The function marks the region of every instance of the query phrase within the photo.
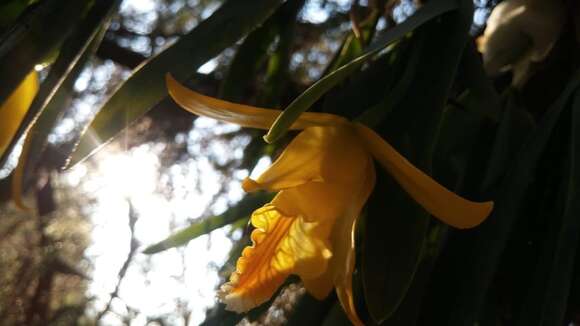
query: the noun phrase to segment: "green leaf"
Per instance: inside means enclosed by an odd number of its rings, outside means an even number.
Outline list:
[[[256,103],[262,107],[279,107],[282,100],[281,98],[290,80],[289,75],[289,69],[293,45],[296,34],[297,16],[306,1],[302,0],[295,0],[287,3],[280,11],[280,17],[278,18],[279,32],[279,38],[275,49],[268,59],[266,73],[262,82],[259,87],[260,89]]]
[[[264,138],[266,142],[271,143],[276,141],[282,137],[301,114],[309,108],[324,94],[337,84],[359,69],[364,63],[376,54],[406,34],[412,31],[426,22],[440,15],[457,7],[457,2],[452,0],[430,1],[404,22],[388,30],[361,55],[322,78],[310,87],[293,101],[277,118]]]
[[[105,23],[121,1],[115,0],[107,0],[99,1],[90,9],[85,18],[65,42],[56,60],[52,65],[48,75],[41,85],[38,93],[28,110],[11,144],[6,152],[10,153],[13,146],[23,133],[27,132],[30,144],[27,152],[20,156],[28,161],[23,176],[31,176],[30,171],[36,165],[46,143],[49,134],[55,126],[65,107],[63,103],[71,93],[74,82],[80,73],[87,59],[97,48],[106,30]],[[7,155],[0,159],[0,166],[4,163]]]
[[[432,21],[418,29],[415,33],[418,39],[423,38],[422,49],[437,49],[437,51],[422,51],[415,68],[416,72],[407,90],[387,120],[380,124],[377,128],[384,131],[387,140],[399,134],[408,134],[412,149],[418,153],[416,164],[425,171],[431,171],[431,163],[438,134],[442,121],[443,111],[453,84],[460,61],[467,41],[469,37],[468,31],[472,20],[472,2],[467,0],[460,0],[458,9],[444,14],[438,19]]]
[[[421,37],[413,38],[414,44],[411,50],[406,66],[401,78],[396,82],[394,86],[383,99],[372,107],[368,109],[356,119],[358,121],[366,125],[371,127],[375,126],[385,119],[393,109],[393,108],[399,104],[409,90],[416,72],[417,63],[421,57],[422,52],[423,38]]]
[[[470,248],[455,257],[455,261],[461,261],[461,265],[448,273],[447,277],[449,284],[442,284],[441,287],[445,294],[434,294],[439,303],[435,309],[450,312],[445,320],[435,320],[448,325],[471,325],[477,321],[478,315],[482,309],[485,298],[497,268],[500,256],[504,250],[514,223],[524,202],[525,195],[534,177],[538,161],[542,155],[560,117],[574,91],[580,87],[580,71],[576,71],[575,75],[558,99],[547,112],[536,129],[528,139],[514,159],[496,197],[494,210],[489,218],[471,234]]]
[[[470,160],[474,151],[480,153],[486,159],[488,150],[484,149],[481,143],[491,137],[489,134],[494,133],[496,128],[488,121],[480,115],[469,111],[455,105],[448,105],[444,111],[443,117],[433,161],[433,168],[434,174],[440,182],[446,185],[451,189],[459,189],[463,190],[463,185],[471,167]]]
[[[233,223],[241,219],[247,218],[254,210],[260,207],[272,198],[271,194],[259,193],[247,195],[234,206],[229,209],[223,214],[202,219],[183,229],[178,231],[172,235],[156,244],[147,247],[143,252],[144,254],[154,254],[172,248],[184,245],[193,239],[229,224]]]
[[[535,123],[529,113],[516,104],[515,94],[509,93],[506,100],[507,102],[503,109],[492,149],[489,158],[488,166],[483,176],[481,184],[482,193],[488,190],[500,182],[514,155],[516,153],[532,131]]]
[[[277,23],[279,16],[278,14],[274,14],[264,22],[265,23],[253,31],[247,36],[237,50],[235,55],[231,62],[226,75],[221,84],[219,92],[219,97],[232,102],[239,102],[245,97],[248,84],[254,80],[251,76],[255,76],[266,59],[270,45],[275,40],[279,27]],[[281,8],[288,5],[284,4]]]
[[[377,180],[375,189],[367,203],[364,236],[362,240],[362,276],[365,300],[371,316],[375,322],[382,323],[394,313],[405,296],[412,280],[420,258],[423,243],[429,222],[426,212],[403,190],[398,185],[391,176],[379,168],[377,172]]]
[[[29,5],[31,1],[29,0],[5,0],[6,3],[0,4],[0,33],[4,33],[6,30],[18,17]]]
[[[180,38],[175,44],[137,68],[128,80],[119,87],[103,106],[82,136],[67,165],[72,166],[98,150],[118,133],[143,115],[157,103],[167,97],[167,93],[164,76],[170,72],[178,81],[183,82],[194,75],[199,67],[262,23],[284,0],[256,0],[251,2],[241,1],[227,1],[213,14],[207,19],[202,22],[188,34]]]
[[[376,105],[387,98],[392,90],[407,71],[408,56],[412,50],[410,37],[406,37],[396,42],[373,60],[369,61],[367,69],[357,72],[325,94],[321,101],[321,106],[320,111],[342,116],[350,120],[354,120],[368,109]]]
[[[341,306],[337,301],[330,310],[328,314],[321,325],[324,326],[350,326],[352,325],[349,320]]]
[[[46,0],[37,4],[20,17],[13,27],[0,39],[0,78],[0,103],[4,102],[7,98],[20,83],[27,74],[33,70],[35,66],[57,51],[60,45],[73,29],[78,20],[83,17],[92,2],[88,0]]]
[[[501,105],[500,98],[495,89],[491,81],[485,72],[480,54],[476,50],[474,42],[471,41],[467,44],[460,63],[460,68],[458,72],[458,78],[465,86],[467,90],[467,95],[460,101],[472,111],[477,112],[484,116],[488,117],[496,122],[500,113]]]
[[[561,206],[556,205],[549,216],[552,226],[546,233],[547,240],[535,272],[534,280],[520,314],[519,325],[563,325],[571,283],[574,272],[575,257],[580,237],[580,166],[578,161],[580,157],[580,90],[579,88],[569,106],[571,118],[568,122],[566,118],[561,119],[563,125],[570,123],[570,132],[565,135],[570,138],[569,143],[566,163],[567,169],[561,181],[561,190],[559,196]],[[561,217],[553,216],[562,213]]]
[[[400,98],[388,118],[377,126],[382,135],[398,149],[405,148],[405,157],[426,172],[430,172],[436,140],[441,126],[444,106],[451,88],[467,40],[472,14],[471,1],[461,1],[459,9],[445,14],[417,29],[413,36],[411,50],[419,52],[419,57],[408,62],[415,70],[405,83],[409,87],[406,91],[398,90]],[[378,198],[369,200],[369,210],[375,205],[374,212],[369,213],[366,221],[368,234],[364,237],[363,268],[363,280],[366,301],[371,317],[378,323],[384,322],[393,314],[404,299],[413,279],[419,263],[425,237],[430,221],[427,212],[413,200],[395,183],[381,178],[379,173],[379,177],[373,198],[382,187],[387,187]],[[439,50],[434,52],[421,50],[422,48]],[[420,96],[416,95],[417,89],[421,92]]]
[[[438,257],[441,245],[446,237],[449,227],[438,224],[431,227],[425,240],[420,263],[416,271],[412,282],[403,300],[396,311],[384,322],[380,324],[383,326],[403,326],[416,325],[420,315],[422,300],[426,291],[428,290],[427,285],[436,261]]]
[[[380,17],[380,13],[378,10],[374,9],[365,20],[359,26],[361,34],[359,39],[352,30],[347,36],[343,42],[338,53],[329,64],[323,75],[326,75],[346,64],[362,54],[364,49],[371,40],[375,33],[377,24]]]

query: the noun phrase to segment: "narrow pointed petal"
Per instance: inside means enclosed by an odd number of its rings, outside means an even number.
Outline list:
[[[409,195],[435,217],[450,225],[461,229],[475,227],[488,217],[493,207],[493,202],[473,202],[465,199],[450,191],[435,181],[430,177],[415,167],[377,134],[366,126],[359,124],[355,124],[356,129],[364,140],[368,149],[379,162],[394,178]]]
[[[326,271],[328,262],[332,256],[327,241],[317,235],[317,224],[304,222],[301,218],[283,216],[273,205],[267,205],[253,212],[251,222],[256,228],[251,235],[253,245],[244,249],[242,255],[237,263],[237,269],[232,275],[229,282],[223,285],[218,296],[226,305],[226,309],[238,312],[244,312],[268,300],[289,274],[296,274],[303,278],[316,278]]]
[[[357,194],[351,201],[350,207],[345,211],[345,215],[338,221],[333,232],[333,247],[335,255],[333,259],[332,269],[334,273],[336,292],[339,300],[342,306],[350,320],[354,325],[364,325],[358,317],[354,302],[352,286],[352,276],[355,266],[355,233],[356,221],[360,215],[362,209],[374,187],[376,178],[372,160],[369,159],[363,184],[358,190]]]
[[[363,169],[368,155],[362,147],[356,134],[349,125],[335,127],[309,127],[296,136],[276,161],[261,175],[256,180],[246,179],[243,184],[244,190],[253,191],[260,189],[271,191],[277,191],[302,185],[308,182],[315,182],[336,183],[336,186],[344,188],[360,179],[360,173]]]
[[[2,156],[10,144],[22,121],[39,88],[38,76],[35,70],[27,75],[18,87],[13,92],[4,103],[0,104],[0,156]]]
[[[244,127],[263,129],[269,129],[272,124],[282,111],[280,110],[260,108],[247,105],[238,104],[203,95],[187,88],[174,79],[171,75],[167,74],[166,81],[169,93],[174,100],[183,108],[188,111],[197,115],[211,118],[226,122],[237,124]],[[345,119],[335,115],[323,113],[314,113],[310,112],[303,115],[292,125],[291,129],[303,129],[307,127],[319,125],[333,125],[344,123]]]

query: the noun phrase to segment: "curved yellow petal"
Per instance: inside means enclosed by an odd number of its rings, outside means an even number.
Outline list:
[[[169,93],[176,103],[186,110],[197,115],[211,118],[226,122],[237,124],[244,127],[263,129],[269,129],[271,125],[282,111],[280,110],[260,108],[246,105],[238,104],[203,95],[189,89],[178,82],[170,74],[166,74],[166,81]],[[291,129],[303,129],[311,126],[324,125],[334,125],[347,122],[344,118],[332,114],[308,112],[304,114],[292,125]]]
[[[251,222],[256,228],[251,235],[253,245],[244,249],[237,263],[236,270],[230,277],[230,281],[222,286],[218,296],[226,305],[226,309],[238,312],[246,311],[268,300],[289,274],[297,274],[302,278],[309,279],[317,277],[326,271],[328,262],[332,256],[327,239],[319,237],[317,224],[305,222],[301,217],[285,217],[272,205],[267,205],[253,212]]]
[[[27,75],[20,84],[0,107],[0,156],[2,156],[11,142],[38,90],[39,84],[36,71],[33,71]]]
[[[367,148],[379,162],[394,178],[409,195],[435,217],[448,224],[457,228],[470,228],[478,225],[489,216],[493,207],[493,202],[473,202],[465,199],[450,191],[414,166],[371,129],[356,122],[355,127],[364,141]]]
[[[302,216],[307,222],[318,222],[333,223],[343,215],[344,211],[349,205],[352,198],[352,186],[322,182],[312,182],[296,187],[287,189],[280,192],[277,197],[273,199],[272,203],[284,214]]]
[[[305,288],[310,295],[319,300],[324,300],[330,293],[334,286],[334,284],[332,276],[333,276],[329,269],[327,272],[315,278],[309,279],[302,279]]]
[[[352,276],[355,266],[355,231],[356,223],[361,211],[372,191],[374,187],[376,178],[372,160],[369,158],[364,181],[352,199],[348,208],[344,213],[343,217],[337,222],[333,231],[333,245],[334,255],[331,267],[334,273],[334,279],[337,295],[340,302],[351,322],[355,325],[364,325],[358,317],[354,302],[352,287]]]
[[[348,124],[339,126],[319,126],[307,128],[297,135],[273,164],[255,180],[246,179],[243,184],[244,190],[249,191],[264,189],[271,191],[276,191],[302,185],[308,182],[316,182],[335,183],[336,187],[346,187],[360,180],[360,174],[364,169],[368,154],[362,146],[357,135]]]

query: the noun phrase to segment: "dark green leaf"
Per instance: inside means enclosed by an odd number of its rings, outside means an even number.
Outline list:
[[[406,148],[404,155],[412,162],[427,172],[431,172],[431,162],[438,133],[441,124],[444,105],[451,87],[468,36],[467,32],[471,22],[472,10],[471,1],[462,1],[459,9],[442,15],[439,19],[429,22],[415,31],[412,41],[421,45],[411,49],[419,52],[419,57],[413,60],[415,73],[406,92],[401,91],[401,98],[387,120],[378,125],[382,135],[398,149]],[[365,298],[372,318],[378,323],[383,322],[393,314],[405,297],[420,261],[420,256],[429,223],[428,214],[392,181],[390,183],[378,174],[379,178],[373,197],[377,195],[377,191],[386,186],[378,198],[369,200],[368,207],[370,212],[367,216],[367,233],[364,239],[363,266],[363,283],[365,287]],[[441,49],[435,52],[420,51],[421,47]],[[421,96],[416,95],[416,90],[420,90]]]
[[[263,83],[259,86],[260,90],[256,103],[260,106],[265,107],[279,107],[284,90],[290,81],[289,74],[289,68],[293,45],[296,34],[295,29],[297,23],[296,18],[304,4],[305,0],[295,0],[287,3],[280,11],[280,17],[278,18],[279,36],[276,48],[268,59],[266,73]]]
[[[397,80],[394,86],[380,102],[368,109],[356,119],[358,121],[371,127],[375,126],[385,119],[393,109],[394,107],[398,105],[408,91],[414,76],[415,76],[417,64],[422,54],[423,37],[413,38],[413,45],[404,71],[401,78]]]
[[[426,286],[430,278],[434,265],[439,253],[440,246],[447,233],[448,227],[444,225],[438,224],[431,227],[424,243],[422,254],[421,261],[416,271],[412,282],[403,300],[396,311],[392,314],[390,318],[383,322],[380,326],[411,326],[416,325],[420,315],[422,300],[426,290]]]
[[[226,75],[221,84],[219,92],[219,97],[232,102],[240,102],[246,95],[246,88],[253,80],[250,76],[255,76],[266,59],[268,54],[268,49],[278,33],[278,26],[277,21],[280,16],[275,14],[268,18],[264,24],[250,33],[239,47],[229,67]],[[281,8],[288,5],[284,4]]]
[[[483,305],[484,300],[499,262],[499,258],[504,249],[513,225],[523,204],[523,200],[530,184],[533,180],[538,162],[551,136],[555,126],[574,91],[580,86],[580,71],[577,71],[574,78],[568,85],[559,98],[548,111],[536,129],[528,139],[512,162],[507,174],[500,187],[500,191],[496,197],[494,210],[489,218],[471,234],[470,249],[466,250],[453,259],[462,263],[458,266],[447,274],[448,284],[441,284],[441,291],[446,291],[445,295],[434,293],[435,300],[439,300],[437,311],[448,311],[448,316],[443,320],[434,320],[449,325],[471,325],[476,322]],[[448,299],[440,301],[443,296]],[[425,316],[433,321],[433,317]]]
[[[85,61],[96,49],[106,29],[105,22],[119,4],[119,0],[104,0],[98,2],[90,9],[85,18],[79,25],[72,34],[64,43],[58,57],[52,66],[46,78],[41,85],[38,93],[28,110],[9,148],[6,152],[10,153],[13,146],[24,132],[29,132],[30,142],[26,159],[28,160],[27,167],[23,174],[30,177],[30,169],[35,166],[46,143],[48,135],[53,129],[64,108],[62,105],[65,98],[61,92],[69,93],[70,88],[80,73]],[[7,155],[0,159],[0,166],[3,164]],[[61,89],[67,83],[68,87]],[[45,111],[45,107],[51,109]]]
[[[336,302],[329,312],[324,321],[321,325],[324,326],[350,326],[352,325],[349,320],[341,306],[340,303]]]
[[[570,138],[568,151],[562,159],[566,162],[567,168],[561,183],[561,189],[559,197],[560,208],[556,204],[548,218],[552,227],[546,233],[546,242],[536,270],[533,284],[521,311],[519,325],[562,325],[564,321],[564,316],[574,270],[574,264],[580,233],[580,166],[578,162],[580,155],[580,88],[579,88],[569,106],[571,118],[569,122],[566,118],[561,119],[563,127],[571,122],[570,132],[565,135]]]
[[[74,165],[96,151],[113,137],[126,127],[144,114],[156,104],[167,97],[167,93],[164,76],[170,72],[178,81],[183,82],[195,74],[199,67],[262,23],[276,8],[282,4],[284,0],[256,0],[251,2],[233,1],[227,1],[217,11],[186,35],[182,37],[172,46],[137,68],[129,79],[117,89],[104,105],[81,138],[69,161],[69,166]]]
[[[329,64],[323,75],[326,75],[346,64],[362,54],[364,49],[371,40],[375,33],[376,29],[376,25],[380,17],[380,14],[378,10],[373,10],[367,18],[360,25],[359,27],[361,34],[358,38],[353,31],[349,33],[342,44],[338,53]]]
[[[235,205],[222,214],[216,216],[205,218],[177,232],[160,242],[148,247],[142,252],[146,254],[154,254],[172,248],[184,245],[193,239],[241,219],[247,218],[254,210],[260,207],[272,198],[271,194],[257,193],[248,195]]]
[[[491,125],[480,115],[454,105],[448,105],[445,109],[439,135],[433,163],[434,174],[440,182],[446,185],[451,189],[462,189],[464,184],[466,175],[470,167],[469,162],[473,152],[476,151],[480,152],[484,150],[481,146],[482,139],[489,138],[484,133],[491,133],[495,132],[495,127]]]
[[[350,120],[354,120],[366,110],[376,105],[387,98],[392,89],[398,84],[398,82],[407,71],[408,56],[412,50],[411,42],[409,36],[397,42],[382,54],[375,59],[370,61],[365,69],[355,74],[336,86],[323,96],[321,111],[342,116]]]
[[[39,64],[49,56],[58,51],[58,47],[74,28],[78,20],[83,17],[92,2],[88,0],[46,0],[37,4],[20,17],[13,27],[5,33],[0,41],[0,77],[0,104],[4,101],[20,83],[26,75],[34,69],[35,65]]]
[[[393,314],[405,296],[415,272],[420,256],[429,221],[426,212],[403,190],[397,184],[392,177],[382,170],[378,170],[376,187],[367,204],[364,235],[362,242],[362,271],[365,300],[371,316],[375,322],[380,323]]]
[[[333,87],[359,69],[362,64],[379,52],[394,42],[423,24],[428,21],[446,12],[457,8],[457,2],[449,0],[430,1],[404,22],[388,30],[381,36],[361,55],[322,78],[310,87],[293,101],[274,122],[264,139],[270,143],[274,142],[282,137],[288,129],[301,114],[308,109],[323,95]]]
[[[26,8],[30,4],[31,0],[5,0],[6,3],[0,4],[0,34],[4,33],[7,28],[11,25]]]
[[[486,74],[483,67],[481,56],[477,51],[474,43],[471,41],[467,43],[460,64],[460,68],[458,72],[458,80],[463,83],[468,93],[466,97],[462,101],[464,105],[468,107],[471,111],[477,112],[483,116],[488,117],[494,121],[497,121],[501,106],[500,98],[493,86],[491,81]]]
[[[503,109],[491,153],[490,153],[488,165],[483,177],[481,184],[481,188],[485,193],[485,190],[489,190],[500,181],[508,167],[514,155],[533,130],[535,123],[530,115],[526,111],[516,104],[515,94],[507,94],[506,104]]]
[[[379,125],[378,129],[384,132],[387,140],[400,134],[408,134],[413,149],[417,155],[416,165],[429,172],[431,168],[431,162],[446,102],[451,89],[460,60],[469,36],[468,32],[472,15],[472,1],[461,0],[459,9],[443,14],[439,18],[424,25],[414,33],[418,40],[423,39],[422,49],[438,49],[438,51],[422,51],[415,68],[416,72],[406,92],[393,110],[388,119]]]

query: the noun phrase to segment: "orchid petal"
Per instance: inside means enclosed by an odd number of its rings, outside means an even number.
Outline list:
[[[174,100],[183,108],[188,111],[197,115],[211,118],[226,122],[237,124],[244,127],[263,129],[269,129],[272,124],[281,113],[281,110],[261,108],[234,103],[203,95],[187,88],[174,79],[171,75],[167,74],[166,81],[169,93]],[[301,116],[291,127],[291,129],[302,129],[313,126],[324,125],[335,125],[345,123],[345,119],[335,115],[324,113],[314,113],[310,112]]]
[[[38,78],[36,71],[33,71],[24,78],[20,84],[0,107],[0,156],[2,156],[10,144],[24,117],[38,90],[39,85]]]
[[[339,183],[343,187],[359,180],[368,156],[351,127],[344,126],[338,127],[315,127],[307,128],[294,138],[275,162],[255,180],[246,179],[243,184],[244,190],[251,191],[262,189],[274,191],[295,187],[311,182]]]
[[[329,294],[332,290],[334,286],[332,275],[332,270],[327,270],[326,272],[319,276],[315,278],[309,279],[302,279],[305,288],[310,295],[319,300],[324,300]]]
[[[326,271],[326,267],[332,255],[326,237],[319,237],[317,224],[306,222],[299,217],[293,217],[283,216],[273,205],[267,205],[253,212],[251,222],[256,228],[251,235],[253,245],[244,249],[237,263],[236,270],[232,275],[229,282],[223,285],[218,296],[226,305],[226,309],[238,312],[246,311],[268,300],[289,274],[296,274],[305,279],[316,278]]]
[[[355,127],[361,137],[365,142],[367,148],[379,162],[394,178],[408,194],[431,214],[447,224],[461,229],[475,227],[488,217],[493,207],[493,202],[473,202],[465,199],[448,190],[414,166],[370,128],[357,123]]]
[[[355,233],[356,221],[360,215],[361,211],[372,191],[375,184],[376,178],[372,160],[368,160],[364,181],[357,194],[352,200],[348,209],[344,212],[344,216],[338,221],[333,232],[333,247],[335,256],[331,268],[335,273],[335,285],[338,298],[342,306],[350,320],[354,325],[364,325],[358,317],[354,303],[352,287],[352,276],[355,266]]]

